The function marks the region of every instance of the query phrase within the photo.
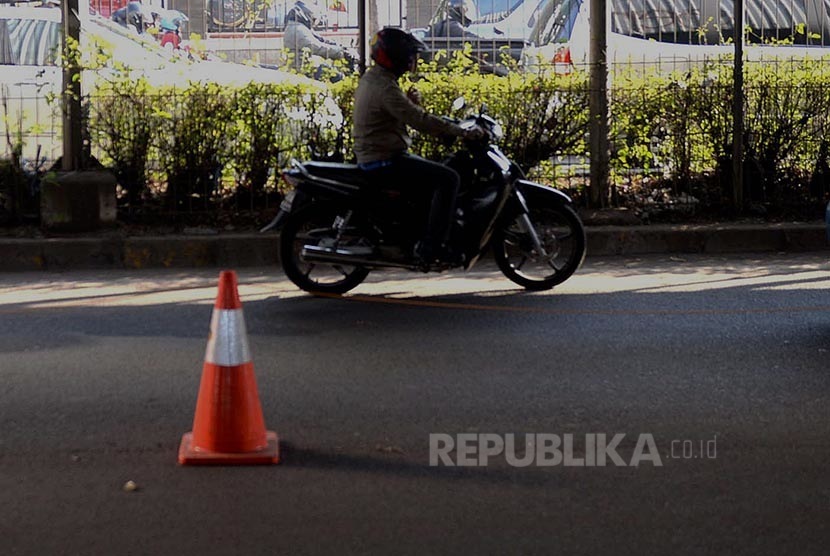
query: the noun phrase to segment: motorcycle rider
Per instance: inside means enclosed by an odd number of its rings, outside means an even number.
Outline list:
[[[160,17],[159,28],[161,33],[160,44],[163,47],[170,45],[173,50],[179,50],[181,43],[181,33],[183,24],[189,20],[186,15],[179,11],[170,10],[162,17]]]
[[[141,2],[135,1],[131,1],[126,6],[114,11],[111,15],[111,19],[123,27],[127,27],[131,25],[135,28],[138,34],[144,33],[144,19],[143,10]]]
[[[474,39],[481,38],[466,29],[473,22],[468,15],[471,11],[468,5],[469,0],[447,0],[446,18],[431,25],[428,30],[427,34],[432,37],[442,38],[458,37]]]
[[[143,15],[145,32],[155,37],[157,37],[159,33],[159,26],[161,19],[161,13],[162,9],[154,5],[142,4],[142,13]]]
[[[309,60],[311,56],[316,56],[324,59],[353,61],[355,57],[349,49],[325,38],[313,29],[319,18],[319,8],[315,0],[297,0],[286,16],[286,25],[284,31],[284,46],[292,56],[292,62],[295,69],[300,70]],[[315,70],[314,77],[318,79],[328,70],[337,73],[333,68],[323,63]]]
[[[427,113],[420,105],[421,94],[414,88],[405,94],[397,81],[406,71],[414,72],[418,62],[418,53],[426,51],[425,45],[409,33],[399,29],[387,27],[376,33],[371,42],[371,56],[375,63],[360,79],[355,95],[353,118],[354,149],[359,167],[369,174],[371,182],[400,185],[405,189],[433,188],[426,237],[416,245],[416,255],[426,264],[438,261],[458,263],[460,255],[453,253],[449,245],[449,237],[460,180],[458,173],[451,168],[409,153],[411,138],[407,131],[407,126],[435,136],[458,136],[473,140],[483,139],[487,133],[479,128],[466,130],[453,123]]]

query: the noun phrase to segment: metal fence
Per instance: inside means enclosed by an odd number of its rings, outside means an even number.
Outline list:
[[[475,88],[503,80],[494,93],[479,89],[463,91],[464,83],[447,79],[473,103],[491,98],[494,111],[513,126],[506,139],[508,152],[537,179],[568,190],[586,205],[591,164],[588,136],[588,99],[599,94],[609,99],[610,205],[630,208],[643,220],[720,217],[730,212],[732,182],[734,9],[732,0],[608,0],[608,90],[590,90],[588,2],[580,0],[368,0],[366,7],[368,30],[388,25],[410,28],[431,47],[433,61],[440,68],[458,55],[492,81],[475,81]],[[280,195],[279,168],[290,157],[349,155],[348,92],[341,83],[335,101],[346,115],[342,121],[308,126],[254,111],[245,130],[222,128],[229,135],[214,150],[196,144],[205,156],[172,163],[169,154],[190,133],[202,138],[216,136],[216,130],[190,129],[183,102],[189,96],[153,97],[149,100],[90,93],[88,146],[94,157],[116,171],[120,180],[119,198],[124,216],[227,221],[273,210]],[[783,218],[817,218],[830,190],[830,146],[823,133],[830,121],[830,3],[820,0],[746,0],[745,22],[747,26],[744,77],[743,211],[752,215]],[[295,0],[149,1],[144,12],[177,10],[186,17],[178,23],[179,50],[194,58],[209,54],[240,65],[258,64],[276,70],[295,70],[285,55],[286,22]],[[24,211],[20,200],[36,194],[36,174],[47,169],[60,153],[60,114],[44,85],[24,87],[24,80],[5,79],[2,86],[3,133],[0,153],[0,218]],[[358,50],[357,0],[321,0],[316,7],[321,38]],[[150,126],[143,156],[114,156],[113,137],[101,129],[114,113],[135,132]],[[258,177],[245,164],[255,140],[256,119],[281,121],[266,131],[277,153]],[[14,30],[0,23],[0,59],[12,60],[22,47],[13,45]],[[92,9],[109,18],[127,3],[117,0],[93,0]],[[273,102],[271,107],[309,115],[301,95],[292,101]],[[229,88],[222,101],[237,108],[248,92]],[[145,27],[146,35],[160,41],[160,19]],[[432,143],[415,143],[426,154],[438,157],[439,149]],[[314,67],[305,69],[307,76],[325,79]],[[220,113],[225,106],[208,107],[202,109]],[[533,118],[521,107],[534,106]],[[239,142],[243,135],[250,142],[242,149]],[[520,81],[543,84],[535,89]]]

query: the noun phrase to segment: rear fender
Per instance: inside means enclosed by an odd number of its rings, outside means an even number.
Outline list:
[[[290,215],[300,210],[311,202],[312,197],[299,188],[292,191],[288,192],[281,202],[279,211],[273,220],[259,231],[262,233],[272,230],[281,230]]]
[[[343,183],[312,175],[299,163],[295,163],[293,168],[283,173],[283,180],[294,189],[288,193],[281,203],[280,210],[274,219],[260,231],[280,230],[290,214],[296,213],[312,202],[332,202],[341,206],[347,206],[359,202],[360,190],[358,186]]]

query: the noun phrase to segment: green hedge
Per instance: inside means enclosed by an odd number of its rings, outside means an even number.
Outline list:
[[[733,125],[733,68],[731,59],[726,58],[686,72],[662,76],[622,76],[615,80],[611,93],[612,170],[619,185],[634,169],[657,170],[663,182],[676,190],[688,192],[695,184],[712,183],[725,194],[731,188]],[[822,168],[826,167],[828,146],[822,130],[827,128],[830,108],[830,59],[755,62],[746,64],[744,74],[745,128],[744,196],[748,203],[780,205],[797,201],[805,204],[821,200],[828,191]]]
[[[287,164],[290,157],[305,158],[310,154],[307,144],[315,134],[314,127],[331,128],[321,117],[322,93],[302,85],[265,85],[252,83],[245,87],[230,89],[211,84],[193,84],[180,88],[152,88],[144,82],[124,79],[112,83],[90,97],[90,127],[94,153],[104,165],[113,168],[124,191],[123,198],[138,206],[156,199],[175,211],[207,210],[227,198],[242,195],[252,201],[276,186],[277,170]]]
[[[348,77],[324,90],[303,84],[251,85],[233,89],[198,84],[174,90],[154,89],[142,81],[118,80],[90,97],[92,151],[118,174],[128,203],[162,198],[173,210],[207,209],[228,198],[256,201],[279,187],[279,171],[291,158],[306,159],[312,156],[351,159],[351,109],[357,78]],[[676,192],[693,193],[701,183],[716,184],[725,198],[731,185],[732,121],[732,64],[728,60],[714,61],[691,71],[669,75],[614,74],[609,94],[611,111],[612,181],[623,192],[652,183]],[[538,179],[561,186],[585,187],[584,180],[562,181],[568,172],[550,163],[555,155],[587,156],[588,105],[589,92],[586,73],[531,75],[515,72],[506,77],[482,75],[460,55],[449,64],[426,64],[416,81],[403,80],[404,89],[414,85],[423,93],[426,109],[436,114],[449,114],[454,98],[464,96],[472,110],[485,103],[490,114],[502,123],[505,133],[502,149]],[[746,169],[749,199],[755,202],[782,202],[787,195],[798,195],[804,200],[817,200],[827,191],[828,143],[824,136],[830,109],[830,66],[817,60],[776,64],[751,64],[746,69]],[[448,150],[439,140],[416,134],[412,150],[426,157],[439,160]],[[331,117],[337,105],[343,119]]]
[[[118,175],[124,201],[136,206],[153,199],[163,199],[169,209],[180,210],[201,210],[230,197],[259,198],[278,187],[279,171],[293,158],[352,159],[351,114],[357,79],[354,75],[323,90],[309,85],[284,84],[276,85],[250,84],[239,89],[198,84],[176,89],[154,89],[145,82],[131,78],[116,80],[89,96],[91,137],[94,155]],[[416,83],[404,80],[403,87],[417,86],[424,95],[426,109],[436,114],[449,114],[453,99],[463,95],[475,111],[484,103],[489,113],[503,124],[505,135],[502,148],[528,169],[560,152],[584,152],[587,130],[587,90],[582,76],[552,77],[512,75],[506,78],[478,74],[472,66],[456,64],[445,70],[429,65]],[[446,155],[448,148],[435,138],[415,134],[413,151],[436,160]]]

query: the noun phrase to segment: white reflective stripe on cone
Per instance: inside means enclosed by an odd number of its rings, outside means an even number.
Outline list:
[[[211,323],[211,332],[208,342],[205,357],[206,362],[222,366],[236,366],[250,362],[251,358],[244,319],[242,309],[231,310],[214,308]]]

